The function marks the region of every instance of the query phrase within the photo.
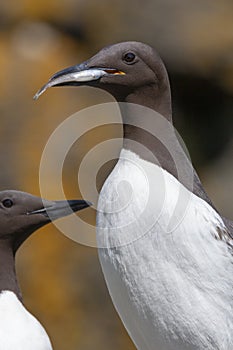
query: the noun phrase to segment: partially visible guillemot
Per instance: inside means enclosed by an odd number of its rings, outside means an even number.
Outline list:
[[[180,145],[172,125],[172,114],[170,86],[165,66],[156,51],[148,45],[137,42],[123,42],[103,49],[84,63],[63,70],[52,76],[48,83],[41,88],[35,96],[37,99],[48,87],[70,85],[87,85],[103,89],[115,97],[120,106],[122,117],[124,134],[123,147],[117,164],[105,182],[100,193],[97,217],[97,239],[100,243],[99,252],[100,261],[112,300],[125,326],[138,349],[145,350],[231,350],[233,346],[233,256],[232,252],[233,222],[221,216],[214,207],[191,164]],[[181,191],[184,199],[188,199],[181,221],[168,232],[168,222],[175,212]],[[161,126],[161,115],[166,122],[160,138],[153,135],[153,130]],[[134,123],[139,110],[141,106],[141,123],[139,127]],[[163,207],[159,205],[161,187],[164,189]],[[130,203],[126,205],[129,195],[127,181],[131,188]],[[176,168],[176,160],[172,156],[179,158],[179,169]],[[149,205],[145,205],[148,196],[152,196]],[[189,180],[191,173],[194,178],[190,187]],[[153,123],[147,119],[154,114]],[[152,226],[150,220],[156,218]],[[130,237],[129,241],[125,242],[125,237]],[[141,219],[142,208],[145,210]],[[183,172],[180,178],[179,171]]]
[[[27,311],[22,302],[22,297],[17,280],[15,269],[15,255],[18,249],[25,240],[36,230],[52,221],[70,214],[71,212],[80,210],[87,207],[91,204],[83,200],[57,201],[48,201],[24,192],[10,190],[0,191],[0,350],[52,350],[52,348],[48,335],[42,326],[33,315]]]

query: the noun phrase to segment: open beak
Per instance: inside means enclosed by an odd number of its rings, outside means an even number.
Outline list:
[[[89,202],[84,200],[69,200],[67,201],[44,201],[45,207],[40,209],[31,211],[26,214],[29,215],[34,215],[39,214],[43,215],[48,218],[52,221],[62,217],[64,217],[73,213],[74,212],[79,211],[92,205],[93,204]]]
[[[116,69],[112,68],[93,67],[89,67],[85,61],[84,63],[67,68],[58,72],[54,74],[44,86],[32,97],[36,100],[49,88],[55,86],[74,85],[76,86],[101,79],[103,76],[120,75],[125,75],[125,73]]]

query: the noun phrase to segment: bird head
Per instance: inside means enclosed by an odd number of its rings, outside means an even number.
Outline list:
[[[61,86],[79,86],[86,85],[96,87],[105,90],[114,96],[117,101],[127,101],[127,96],[134,94],[143,89],[153,86],[154,94],[154,98],[169,85],[167,74],[163,63],[159,56],[154,49],[144,43],[136,42],[124,42],[105,47],[88,60],[82,63],[62,70],[54,74],[44,86],[38,91],[34,97],[35,100],[50,87]]]
[[[34,196],[28,193],[10,190],[0,191],[0,241],[5,240],[11,242],[14,252],[19,248],[19,247],[34,231],[50,222],[85,208],[91,205],[91,203],[81,200],[55,201],[43,200],[39,197]]]

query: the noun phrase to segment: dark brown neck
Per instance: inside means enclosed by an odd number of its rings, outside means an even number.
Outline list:
[[[175,177],[188,189],[212,205],[191,163],[180,144],[172,124],[172,114],[170,90],[169,84],[165,84],[165,87],[159,89],[159,93],[155,86],[147,86],[146,88],[127,95],[124,101],[118,101],[120,106],[123,122],[123,128],[124,136],[123,147],[134,152],[143,159],[159,165]]]
[[[124,148],[134,151],[137,154],[143,159],[151,161],[156,157],[161,163],[161,167],[170,154],[159,141],[160,133],[165,131],[166,133],[170,132],[170,137],[176,139],[172,125],[172,113],[170,89],[168,78],[167,77],[158,85],[156,83],[144,86],[132,91],[122,98],[118,101],[120,106],[123,123]],[[158,130],[161,126],[161,119],[164,119],[165,126],[162,131]],[[174,168],[172,173],[174,173]]]
[[[19,286],[17,280],[15,269],[15,257],[13,252],[11,240],[3,239],[1,240],[0,241],[0,293],[3,291],[11,291],[15,293],[19,299],[21,301],[22,301],[22,297]]]
[[[125,149],[130,150],[139,156],[143,159],[159,165],[177,178],[178,178],[178,172],[177,165],[174,159],[175,158],[171,151],[180,150],[180,146],[177,140],[172,123],[154,110],[140,105],[125,103],[120,103],[120,107],[123,120],[123,130],[124,134],[123,145]]]
[[[169,121],[172,122],[172,109],[170,89],[169,83],[167,80],[164,86],[159,86],[155,84],[147,85],[137,89],[127,95],[123,102],[134,103],[151,109],[162,115],[164,117]],[[127,120],[123,121],[127,124]]]
[[[168,78],[165,74],[165,78],[158,84],[154,83],[154,84],[147,85],[137,89],[130,93],[125,97],[123,102],[126,102],[126,106],[121,107],[121,111],[122,115],[124,132],[124,147],[128,149],[136,146],[130,146],[129,140],[133,140],[138,142],[150,150],[156,157],[159,153],[159,148],[154,139],[153,131],[150,136],[146,130],[152,131],[156,123],[156,117],[159,115],[163,117],[168,123],[172,123],[172,113],[170,87]],[[142,154],[137,147],[137,154],[148,161],[148,152]],[[140,121],[139,125],[135,126],[135,114],[141,114],[138,118]],[[140,105],[140,111],[133,107],[131,104]],[[148,114],[152,115],[148,110],[154,111],[154,117],[148,117]],[[145,111],[143,111],[143,107],[145,107]]]

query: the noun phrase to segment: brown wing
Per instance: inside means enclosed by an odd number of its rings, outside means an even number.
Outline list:
[[[233,221],[230,220],[223,217],[222,218],[227,228],[227,231],[229,232],[227,232],[229,236],[229,238],[233,240]],[[232,244],[233,246],[233,241]]]

